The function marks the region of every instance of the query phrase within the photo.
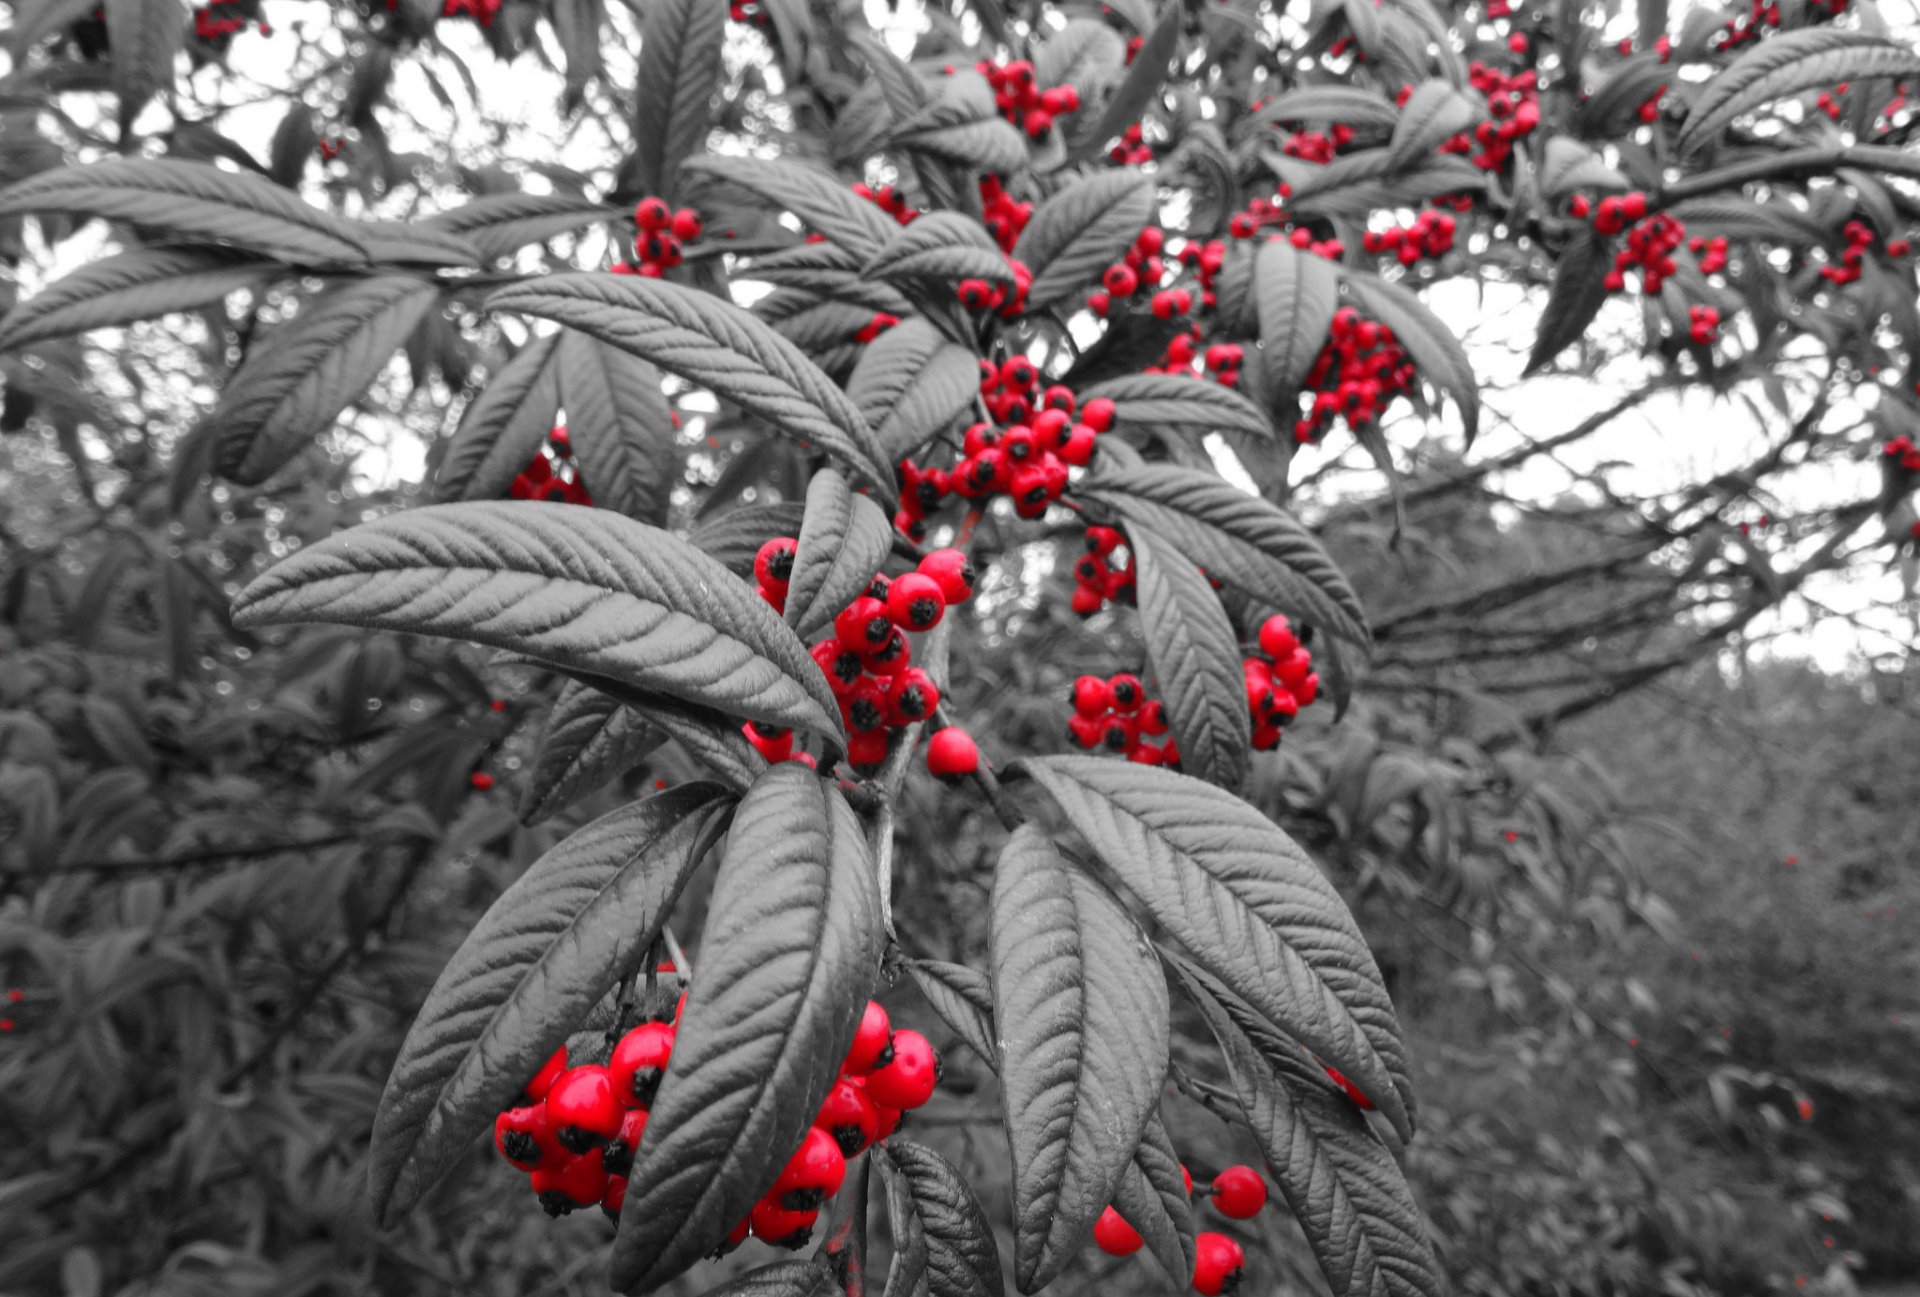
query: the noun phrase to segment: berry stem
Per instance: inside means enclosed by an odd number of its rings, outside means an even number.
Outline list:
[[[1025,816],[1006,794],[984,753],[970,778],[986,799],[1004,828],[1011,832],[1025,823]],[[954,723],[943,702],[935,711],[936,720],[943,726]]]
[[[693,973],[692,965],[685,951],[674,934],[670,926],[662,926],[662,939],[680,976],[690,981]]]

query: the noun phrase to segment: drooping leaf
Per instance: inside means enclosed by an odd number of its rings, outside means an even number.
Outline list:
[[[1133,169],[1098,172],[1070,183],[1037,208],[1014,248],[1013,257],[1027,265],[1033,275],[1027,299],[1031,310],[1091,289],[1106,266],[1123,257],[1152,214],[1155,188],[1151,179]]]
[[[1411,290],[1371,275],[1343,274],[1342,285],[1352,297],[1364,316],[1389,327],[1399,343],[1425,378],[1458,403],[1468,445],[1477,437],[1480,401],[1477,378],[1456,329],[1439,319]]]
[[[1186,1285],[1195,1270],[1196,1234],[1193,1204],[1187,1188],[1184,1168],[1157,1110],[1147,1122],[1133,1160],[1116,1187],[1112,1207],[1143,1239],[1147,1249],[1177,1287]]]
[[[926,1146],[896,1137],[883,1146],[885,1156],[905,1182],[918,1217],[926,1252],[926,1274],[931,1297],[1001,1297],[1004,1287],[994,1232],[970,1184],[943,1156]]]
[[[599,221],[611,220],[618,214],[602,204],[561,194],[502,193],[480,196],[459,207],[428,218],[422,225],[464,236],[489,261]]]
[[[1258,407],[1234,390],[1202,379],[1182,375],[1144,373],[1113,378],[1078,391],[1079,405],[1101,397],[1114,402],[1117,428],[1139,427],[1207,433],[1239,433],[1268,438],[1274,434],[1270,423]]]
[[[943,1021],[984,1061],[997,1068],[998,1056],[992,1029],[992,986],[989,977],[972,968],[939,960],[910,960],[906,966],[916,986]]]
[[[924,318],[914,317],[886,331],[864,351],[849,380],[847,392],[874,430],[876,438],[890,461],[910,455],[972,406],[979,389],[978,359],[970,349],[945,338]]]
[[[803,639],[831,624],[840,609],[865,590],[891,550],[893,530],[889,518],[867,498],[853,493],[842,475],[828,467],[815,473],[810,481],[785,606],[785,619]]]
[[[1416,85],[1402,108],[1386,152],[1391,168],[1401,169],[1422,158],[1449,137],[1467,129],[1484,114],[1464,94],[1447,80],[1435,78]]]
[[[1292,401],[1327,341],[1331,323],[1338,306],[1339,273],[1329,261],[1296,248],[1287,240],[1272,240],[1261,246],[1254,263],[1254,297],[1260,332],[1260,362],[1264,385],[1276,401]]]
[[[928,1286],[928,1250],[925,1230],[914,1202],[911,1187],[889,1156],[884,1146],[876,1146],[868,1159],[869,1166],[880,1174],[883,1183],[889,1236],[891,1245],[881,1297],[911,1297]]]
[[[196,310],[224,300],[232,292],[256,285],[277,269],[270,263],[221,252],[140,248],[95,261],[58,280],[13,309],[0,322],[0,350],[10,350],[36,341],[97,328],[113,327],[170,313]]]
[[[862,268],[863,277],[895,282],[916,279],[956,282],[970,277],[1007,283],[1011,276],[1006,259],[981,223],[953,212],[929,212],[905,227]]]
[[[163,159],[119,158],[43,172],[0,192],[0,217],[50,211],[124,222],[189,241],[229,245],[300,266],[366,263],[367,253],[349,225],[309,205],[259,174],[227,170],[205,163]]]
[[[837,790],[801,765],[783,762],[763,773],[736,809],[702,937],[700,973],[690,988],[677,1041],[635,1161],[612,1261],[612,1284],[621,1291],[655,1287],[712,1250],[772,1184],[834,1082],[877,976],[883,933],[873,867],[859,821]]]
[[[1555,266],[1547,301],[1525,372],[1539,371],[1563,350],[1585,334],[1609,296],[1603,280],[1612,266],[1611,244],[1588,227],[1581,228],[1562,252]]]
[[[802,642],[756,594],[712,558],[671,533],[604,511],[544,503],[466,502],[417,508],[360,525],[303,549],[256,580],[235,600],[234,623],[243,627],[298,621],[319,621],[465,639],[737,716],[841,737],[838,706]]]
[[[1256,810],[1224,790],[1166,769],[1078,756],[1023,759],[1015,768],[1031,775],[1064,812],[1092,849],[1200,964],[1360,1087],[1406,1139],[1412,1135],[1412,1089],[1396,1016],[1371,952],[1344,903],[1304,851]]]
[[[1217,579],[1288,610],[1296,610],[1331,633],[1365,643],[1370,637],[1359,598],[1315,537],[1292,514],[1263,498],[1247,494],[1209,472],[1162,464],[1116,469],[1102,466],[1075,491],[1081,498],[1105,504],[1125,519],[1136,520],[1176,544]]]
[[[1674,140],[1676,151],[1683,158],[1697,151],[1741,115],[1792,94],[1845,81],[1859,82],[1872,78],[1903,79],[1920,76],[1920,54],[1910,42],[1868,32],[1827,26],[1778,33],[1759,43],[1706,82]]]
[[[1228,788],[1238,787],[1245,775],[1251,739],[1242,658],[1234,631],[1215,591],[1196,567],[1195,559],[1149,527],[1130,521],[1126,535],[1134,559],[1140,620],[1147,658],[1164,700],[1168,724],[1179,751],[1182,767],[1197,777]]]
[[[570,446],[596,508],[610,508],[655,525],[664,525],[679,466],[672,412],[664,394],[659,373],[646,360],[580,332],[563,331],[556,355],[560,399],[565,411]]]
[[[543,856],[495,902],[442,972],[403,1044],[375,1118],[370,1184],[376,1218],[389,1222],[410,1208],[459,1159],[607,991],[637,970],[714,832],[724,793],[715,786],[693,783],[623,807],[576,832]]]
[[[755,158],[712,156],[689,161],[685,169],[690,178],[696,175],[743,189],[777,208],[792,212],[805,226],[864,259],[877,253],[899,227],[875,205],[854,195],[850,189],[830,175],[811,166],[790,161]]]
[[[1174,963],[1223,1050],[1237,1097],[1271,1170],[1334,1292],[1389,1297],[1435,1297],[1447,1291],[1421,1217],[1399,1166],[1351,1102],[1326,1088],[1286,1084],[1264,1059],[1275,1050],[1257,1046],[1260,1023],[1252,1008],[1181,960]]]
[[[286,464],[357,401],[439,297],[436,286],[406,275],[382,275],[348,282],[316,298],[293,320],[261,343],[228,382],[208,420],[216,440],[216,466],[221,475],[245,485],[259,485]]]
[[[1110,1202],[1164,1086],[1168,1046],[1166,986],[1147,941],[1130,916],[1096,881],[1074,867],[1040,829],[1028,823],[1015,831],[1002,851],[995,873],[990,918],[994,1005],[1004,1117],[1010,1140],[1014,1175],[1017,1284],[1030,1293],[1050,1282],[1088,1239],[1094,1222]]]
[[[796,348],[751,313],[729,302],[679,285],[634,276],[572,273],[547,276],[499,291],[489,299],[490,307],[549,318],[642,357],[667,371],[704,387],[761,417],[783,433],[837,457],[869,484],[890,510],[897,505],[894,476],[867,423],[838,386]]]
[[[728,11],[708,0],[655,0],[644,9],[642,47],[635,82],[635,171],[640,188],[671,202],[681,199],[680,176],[684,162],[703,153],[712,118],[712,98],[720,88]]]
[[[1140,118],[1165,83],[1170,64],[1178,50],[1184,11],[1179,3],[1166,3],[1122,80],[1101,106],[1099,116],[1087,127],[1073,126],[1074,143],[1067,153],[1068,163],[1079,163],[1091,159]]]
[[[579,681],[569,679],[555,701],[524,782],[518,813],[522,821],[532,825],[548,818],[596,788],[625,772],[665,740],[666,735],[618,700]]]
[[[477,398],[468,406],[440,464],[434,487],[437,500],[504,499],[514,478],[526,468],[550,434],[556,420],[560,398],[558,371],[554,364],[560,333],[531,338],[492,378]]]

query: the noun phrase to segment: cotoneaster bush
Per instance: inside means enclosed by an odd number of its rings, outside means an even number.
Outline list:
[[[1902,545],[1916,397],[1907,78],[1920,75],[1915,47],[1847,4],[1719,16],[1487,3],[932,5],[902,40],[850,11],[792,0],[377,3],[324,11],[344,53],[305,76],[338,99],[288,107],[264,161],[183,110],[183,89],[245,73],[248,42],[279,38],[263,3],[16,6],[16,183],[0,195],[12,250],[105,219],[119,246],[26,297],[0,323],[10,428],[41,420],[72,442],[99,414],[74,400],[75,334],[188,311],[204,319],[213,408],[165,446],[140,507],[174,511],[317,476],[342,418],[386,388],[397,352],[451,432],[433,443],[432,502],[386,511],[226,583],[234,633],[279,652],[302,623],[434,637],[492,649],[501,669],[564,679],[515,784],[522,818],[566,827],[474,924],[421,1003],[373,1115],[367,1194],[383,1224],[422,1210],[488,1137],[551,1216],[598,1208],[614,1221],[608,1279],[621,1291],[655,1291],[752,1238],[758,1266],[723,1291],[1000,1293],[1002,1230],[1020,1292],[1048,1288],[1097,1244],[1141,1286],[1255,1287],[1270,1188],[1338,1293],[1438,1293],[1442,1270],[1400,1163],[1419,1126],[1414,1072],[1383,973],[1339,890],[1276,816],[1313,820],[1332,857],[1457,860],[1477,812],[1436,812],[1468,764],[1381,754],[1383,727],[1292,759],[1286,736],[1307,712],[1344,714],[1384,635],[1290,494],[1292,470],[1357,445],[1398,490],[1390,432],[1446,413],[1470,450],[1485,416],[1474,359],[1426,293],[1456,277],[1545,287],[1527,368],[1560,366],[1616,296],[1636,299],[1653,384],[1734,390],[1817,343],[1832,363],[1805,410],[1777,378],[1765,394],[1795,426],[1752,481],[1712,479],[1658,520],[1676,544],[1715,524],[1796,446],[1832,458],[1880,455],[1883,490],[1805,520],[1792,566],[1723,586],[1694,644],[1649,655],[1650,675],[1745,627],[1880,517]],[[472,201],[383,210],[410,170],[380,125],[401,65],[437,68],[441,23],[474,24],[497,57],[556,61],[565,113],[609,142],[588,171],[525,157],[537,190],[474,171]],[[921,870],[907,808],[962,824],[994,859],[974,962],[928,957],[952,936],[902,923]],[[942,1082],[933,1022],[997,1082],[1010,1192],[987,1194],[912,1127]],[[1259,1153],[1196,1190],[1162,1109],[1173,1094]],[[1057,678],[1019,726],[969,727],[952,702],[1036,673]],[[994,611],[1016,599],[1081,619],[1129,659],[1083,672],[1062,634]],[[460,741],[435,797],[498,795],[487,742]],[[633,789],[626,773],[670,747],[684,776]],[[418,849],[350,954],[392,917],[424,855]],[[98,115],[42,124],[66,90],[100,94]],[[376,830],[401,845],[447,834],[395,811]],[[1322,801],[1293,794],[1323,755]],[[337,201],[309,202],[316,158]],[[1824,428],[1836,390],[1858,421]],[[166,605],[192,622],[204,592]]]

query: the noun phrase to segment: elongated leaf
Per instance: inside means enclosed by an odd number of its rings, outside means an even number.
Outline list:
[[[970,277],[1009,283],[1011,274],[1006,259],[981,223],[953,212],[930,212],[914,220],[868,261],[862,272],[863,277],[894,281],[922,278],[956,282]]]
[[[1683,158],[1698,150],[1738,117],[1783,97],[1818,87],[1830,87],[1842,81],[1862,81],[1871,78],[1905,79],[1920,75],[1920,53],[1909,42],[1862,31],[1819,26],[1776,34],[1757,44],[1733,64],[1707,81],[1675,138],[1676,151]]]
[[[570,329],[562,334],[556,357],[561,402],[565,410],[570,444],[596,508],[610,508],[657,526],[665,523],[679,467],[672,412],[664,394],[659,373],[645,359]]]
[[[702,937],[700,973],[689,991],[676,1046],[635,1161],[612,1261],[612,1285],[621,1290],[653,1288],[712,1250],[772,1184],[834,1081],[877,976],[883,933],[873,867],[859,822],[838,791],[801,765],[783,762],[758,778],[736,811]]]
[[[936,1151],[909,1140],[893,1138],[884,1146],[884,1154],[905,1181],[919,1222],[926,1251],[926,1273],[931,1297],[1000,1297],[1005,1290],[994,1232],[969,1182]]]
[[[464,639],[607,678],[723,713],[841,737],[837,703],[803,644],[755,593],[710,557],[674,535],[605,511],[542,503],[469,502],[418,508],[352,528],[302,550],[255,581],[235,601],[234,624],[246,627],[297,621],[321,621]]]
[[[1828,239],[1827,229],[1813,216],[1781,200],[1762,202],[1732,195],[1716,195],[1680,202],[1668,209],[1670,214],[1705,237],[1722,236],[1734,239],[1752,239],[1786,244],[1823,245]]]
[[[1260,361],[1264,383],[1277,402],[1292,402],[1329,337],[1331,323],[1338,306],[1339,273],[1332,263],[1296,248],[1285,239],[1264,243],[1256,256],[1254,270],[1254,296],[1260,331]]]
[[[1285,123],[1346,123],[1358,129],[1380,130],[1395,127],[1401,112],[1389,99],[1374,91],[1343,84],[1324,84],[1285,91],[1265,101],[1236,132],[1236,139],[1260,133],[1260,128]]]
[[[1049,1283],[1087,1240],[1130,1162],[1163,1086],[1169,1053],[1165,980],[1135,922],[1100,885],[1073,867],[1041,830],[1030,824],[1015,830],[998,860],[991,903],[993,990],[1004,1113],[1014,1168],[1017,1284],[1024,1293]]]
[[[772,503],[743,505],[720,515],[702,520],[689,534],[690,542],[713,556],[731,571],[743,577],[751,576],[758,550],[767,540],[779,537],[797,537],[803,520],[804,506],[799,502]]]
[[[718,781],[736,792],[744,792],[768,764],[746,740],[736,719],[719,711],[587,673],[575,673],[575,677],[619,701],[643,721],[676,742]]]
[[[1245,775],[1251,739],[1244,673],[1236,636],[1218,597],[1189,554],[1148,527],[1129,522],[1126,539],[1134,555],[1141,625],[1148,659],[1165,702],[1169,727],[1178,746],[1182,767],[1195,776],[1228,788],[1238,787]]]
[[[843,607],[866,589],[890,551],[893,533],[890,520],[869,499],[852,493],[844,477],[830,468],[817,471],[810,482],[785,607],[786,621],[805,639],[829,624]]]
[[[1084,100],[1091,100],[1093,91],[1118,72],[1125,62],[1125,43],[1115,31],[1104,22],[1091,18],[1071,18],[1062,29],[1038,47],[1034,56],[1035,80],[1040,86],[1074,85]]]
[[[620,214],[602,204],[560,194],[505,193],[480,196],[461,206],[431,217],[420,224],[466,237],[486,260],[497,259],[530,244],[542,242],[599,221],[611,220]]]
[[[1039,782],[1097,854],[1201,965],[1361,1087],[1404,1138],[1411,1138],[1413,1094],[1397,1021],[1374,959],[1345,905],[1303,850],[1256,810],[1221,789],[1165,769],[1077,756],[1025,759],[1016,766]]]
[[[688,161],[685,172],[739,187],[780,209],[792,212],[810,229],[823,235],[832,243],[852,251],[864,260],[878,252],[899,227],[875,205],[854,195],[849,188],[829,174],[798,162],[755,158],[707,157]]]
[[[1574,123],[1582,135],[1597,141],[1605,141],[1635,122],[1639,108],[1675,77],[1675,69],[1669,64],[1661,61],[1653,51],[1647,50],[1630,57],[1608,76],[1578,108]]]
[[[1446,1290],[1418,1208],[1391,1152],[1374,1136],[1354,1104],[1320,1086],[1285,1085],[1262,1057],[1275,1051],[1258,1047],[1259,1018],[1253,1009],[1182,961],[1174,963],[1222,1048],[1239,1103],[1291,1210],[1302,1228],[1334,1292],[1389,1297],[1436,1297]]]
[[[175,61],[183,46],[187,22],[186,10],[180,0],[101,0],[112,54],[111,71],[118,104],[118,121],[122,139],[126,138],[142,108],[160,93],[172,90],[175,82]]]
[[[1541,369],[1565,348],[1584,336],[1609,296],[1604,280],[1612,264],[1610,244],[1585,226],[1564,249],[1555,267],[1547,300],[1526,369],[1527,374]]]
[[[162,249],[135,249],[91,263],[55,282],[8,313],[0,323],[0,350],[17,348],[31,342],[93,329],[117,326],[170,313],[197,310],[221,301],[234,291],[256,285],[277,269],[272,264],[220,252]]]
[[[635,160],[638,183],[644,191],[677,202],[681,197],[680,174],[685,161],[702,153],[712,121],[712,100],[721,83],[727,11],[709,0],[653,0],[645,10],[635,96]]]
[[[1557,135],[1547,140],[1539,173],[1539,183],[1543,196],[1555,203],[1584,188],[1616,193],[1629,188],[1626,177],[1605,163],[1593,149],[1569,137]]]
[[[899,148],[931,156],[943,162],[981,172],[1004,173],[1015,171],[1027,164],[1028,148],[1025,137],[1012,125],[996,114],[987,112],[972,120],[896,134],[891,142]]]
[[[831,1267],[818,1256],[807,1259],[793,1259],[775,1262],[747,1272],[718,1288],[709,1290],[701,1297],[827,1297],[839,1289]]]
[[[1417,85],[1402,109],[1387,150],[1388,161],[1394,169],[1403,168],[1427,155],[1444,140],[1467,129],[1484,114],[1464,95],[1445,79],[1432,79]]]
[[[1194,1271],[1197,1247],[1193,1204],[1187,1188],[1185,1170],[1156,1109],[1146,1124],[1133,1161],[1118,1183],[1112,1205],[1117,1213],[1143,1237],[1146,1247],[1178,1289],[1188,1283]]]
[[[478,248],[463,235],[421,223],[412,223],[362,220],[354,225],[354,235],[373,259],[387,265],[426,268],[476,268],[482,260]]]
[[[945,1022],[981,1059],[997,1069],[998,1059],[992,1028],[992,985],[987,976],[967,966],[935,960],[912,960],[907,963],[908,972],[923,996]]]
[[[1260,409],[1238,392],[1201,378],[1183,375],[1143,373],[1112,378],[1079,391],[1080,404],[1104,397],[1116,405],[1116,426],[1190,431],[1197,434],[1233,432],[1269,438],[1273,435],[1272,426]]]
[[[159,159],[118,158],[41,173],[0,192],[0,218],[47,210],[124,222],[190,240],[231,245],[296,265],[365,264],[368,255],[348,225],[304,203],[273,182],[257,174],[224,170],[206,163]]]
[[[1160,92],[1178,48],[1183,22],[1183,7],[1177,3],[1166,3],[1118,86],[1102,105],[1099,116],[1088,127],[1073,129],[1074,145],[1068,149],[1067,161],[1074,164],[1091,159],[1137,120]]]
[[[1296,609],[1331,633],[1366,643],[1370,637],[1358,596],[1314,536],[1291,513],[1260,497],[1248,495],[1208,472],[1162,464],[1122,469],[1101,468],[1076,490],[1081,498],[1106,504],[1125,519],[1135,520],[1176,544],[1217,579],[1289,610]]]
[[[531,339],[495,375],[465,412],[442,460],[435,481],[435,496],[442,501],[504,499],[514,478],[527,466],[549,436],[557,418],[560,398],[558,372],[554,362],[560,335],[556,333]]]
[[[1480,401],[1477,378],[1456,329],[1439,319],[1411,290],[1371,275],[1345,274],[1341,281],[1364,315],[1389,327],[1422,374],[1459,405],[1468,445],[1477,437]]]
[[[549,318],[621,348],[708,389],[763,418],[784,433],[835,456],[871,485],[890,510],[898,504],[894,476],[864,419],[837,385],[790,343],[750,313],[722,299],[674,284],[632,276],[574,273],[548,276],[494,293],[489,306]]]
[[[411,1207],[468,1149],[607,991],[637,970],[711,837],[724,793],[713,785],[692,784],[630,804],[584,827],[537,860],[491,907],[437,980],[401,1049],[375,1118],[370,1184],[376,1218],[390,1222]]]
[[[524,784],[518,814],[528,824],[540,822],[577,801],[582,796],[629,769],[665,740],[666,735],[618,700],[579,681],[568,680],[554,704]]]
[[[865,349],[849,380],[847,392],[872,427],[885,454],[891,461],[912,454],[972,406],[979,387],[978,361],[972,350],[945,338],[925,319],[917,316],[894,326]]]
[[[1153,213],[1154,185],[1150,178],[1132,169],[1096,173],[1073,182],[1038,207],[1016,244],[1013,255],[1033,272],[1028,298],[1030,310],[1090,289],[1107,265],[1122,258]]]
[[[883,1183],[891,1248],[882,1297],[912,1297],[927,1286],[928,1250],[925,1231],[913,1199],[911,1187],[882,1146],[875,1149],[868,1163],[880,1172]]]
[[[228,383],[208,420],[216,440],[216,464],[220,474],[244,485],[259,485],[291,460],[359,398],[438,299],[436,286],[405,275],[384,275],[350,282],[325,293],[258,347]]]

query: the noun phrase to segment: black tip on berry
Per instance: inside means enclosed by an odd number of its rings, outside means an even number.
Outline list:
[[[844,1157],[850,1159],[858,1155],[865,1145],[865,1135],[860,1126],[856,1124],[834,1127],[830,1132],[835,1139]]]
[[[578,1127],[567,1126],[557,1130],[556,1135],[562,1146],[574,1153],[584,1155],[600,1145],[601,1141],[590,1132]]]
[[[548,1190],[538,1195],[539,1204],[550,1217],[557,1218],[570,1214],[577,1206],[566,1195],[556,1190]]]
[[[634,1151],[622,1140],[616,1139],[604,1145],[603,1156],[603,1166],[610,1175],[619,1176],[628,1174],[633,1163]]]
[[[866,592],[867,596],[885,603],[890,591],[891,582],[889,578],[883,574],[876,574]]]
[[[796,1251],[806,1246],[811,1240],[813,1231],[811,1227],[804,1227],[783,1238],[769,1241],[770,1245]]]
[[[508,1131],[502,1141],[502,1151],[509,1161],[524,1167],[537,1164],[540,1156],[540,1148],[531,1135],[523,1131]]]
[[[789,1191],[780,1198],[780,1204],[783,1209],[796,1212],[817,1211],[825,1200],[824,1192],[818,1188],[804,1188]]]
[[[658,1091],[662,1077],[661,1070],[656,1068],[643,1068],[635,1071],[631,1085],[632,1094],[638,1106],[646,1108],[651,1106]],[[670,1012],[665,1020],[672,1020]]]

